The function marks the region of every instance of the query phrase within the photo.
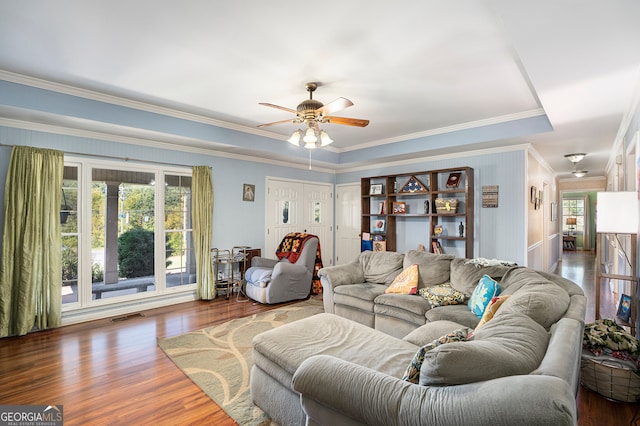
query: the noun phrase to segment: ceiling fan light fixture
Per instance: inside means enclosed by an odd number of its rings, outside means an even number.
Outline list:
[[[584,170],[580,170],[578,171],[574,171],[572,172],[575,177],[578,178],[584,177],[584,176],[589,172]]]
[[[575,164],[581,161],[587,154],[585,153],[573,153],[571,154],[566,154],[565,157],[566,158],[571,162]]]
[[[306,131],[303,140],[306,144],[313,143],[317,142],[318,139],[314,128],[310,126]]]
[[[321,146],[323,147],[331,144],[333,141],[329,136],[323,129],[322,131],[320,131]]]
[[[303,132],[299,129],[295,131],[294,131],[290,138],[287,141],[293,145],[298,146],[300,146],[300,141],[302,133]]]

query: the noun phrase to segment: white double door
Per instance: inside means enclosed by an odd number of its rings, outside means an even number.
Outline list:
[[[285,235],[291,232],[302,232],[317,235],[320,241],[323,265],[328,266],[333,265],[333,215],[334,205],[332,184],[321,184],[302,181],[271,178],[267,177],[266,182],[267,191],[266,214],[265,257],[275,257],[275,252]]]

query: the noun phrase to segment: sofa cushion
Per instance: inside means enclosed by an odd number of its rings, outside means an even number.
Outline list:
[[[510,295],[509,299],[503,303],[497,315],[509,312],[520,312],[526,314],[547,329],[561,318],[569,308],[570,298],[568,294],[564,289],[532,270],[524,268],[511,271],[503,278],[504,290],[501,295]]]
[[[418,385],[419,382],[420,374],[420,370],[424,360],[426,352],[427,352],[443,344],[466,341],[470,330],[471,329],[465,327],[453,331],[442,336],[421,347],[416,353],[411,361],[404,374],[401,379]]]
[[[470,297],[477,285],[479,280],[486,274],[497,280],[501,280],[502,276],[511,268],[503,265],[486,266],[484,267],[478,264],[470,263],[469,259],[456,258],[451,261],[450,282],[452,287],[457,290],[462,292],[468,297]]]
[[[505,295],[506,296],[500,296],[494,297],[486,308],[480,321],[476,327],[476,330],[494,317],[500,307],[509,296]]]
[[[432,322],[444,320],[452,321],[470,328],[475,328],[479,322],[479,318],[469,310],[466,304],[460,305],[451,305],[432,308],[425,313],[425,317],[428,322]]]
[[[335,288],[334,293],[334,301],[335,303],[349,306],[369,312],[373,312],[374,299],[385,292],[387,286],[382,284],[360,283],[361,284],[342,285]]]
[[[414,264],[419,265],[419,277],[418,288],[422,288],[444,283],[448,282],[450,277],[450,269],[451,261],[456,257],[452,255],[436,254],[414,250],[410,250],[405,253],[403,263],[405,267]]]
[[[453,321],[442,320],[438,321],[432,322],[423,325],[415,329],[402,338],[405,340],[418,346],[422,346],[440,337],[457,329],[463,328],[463,326]]]
[[[394,279],[392,283],[385,291],[385,293],[400,294],[416,294],[417,290],[418,280],[418,265],[414,264],[407,267]]]
[[[469,310],[475,314],[479,318],[481,319],[487,306],[493,298],[499,295],[501,289],[499,283],[486,274],[479,281],[469,300],[468,305]]]
[[[429,302],[432,307],[452,305],[462,304],[465,300],[465,294],[454,289],[447,283],[438,285],[430,287],[422,288],[419,290],[419,294],[429,301]]]
[[[381,294],[374,299],[376,306],[381,308],[386,307],[407,311],[420,316],[424,317],[426,311],[430,310],[430,305],[428,301],[423,298],[416,295],[398,294]],[[375,311],[381,313],[384,311]]]
[[[378,252],[366,251],[361,253],[358,259],[363,271],[364,277],[366,282],[389,285],[402,270],[404,254],[395,252]]]
[[[526,315],[519,313],[510,313],[497,316],[475,332],[473,340],[452,344],[445,344],[426,352],[420,372],[420,385],[453,385],[484,381],[506,376],[529,374],[539,366],[547,350],[549,335],[542,326]]]

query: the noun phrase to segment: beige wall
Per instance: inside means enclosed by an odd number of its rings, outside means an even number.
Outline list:
[[[527,165],[528,189],[527,194],[529,198],[528,203],[528,224],[527,228],[528,266],[533,268],[550,271],[559,260],[558,220],[552,220],[551,213],[551,206],[553,202],[558,209],[558,196],[559,192],[557,180],[551,170],[539,158],[532,149],[528,154]],[[531,202],[531,187],[535,187],[538,194],[543,193],[538,209],[535,208],[535,203]]]
[[[559,181],[559,191],[564,192],[591,191],[606,191],[606,177],[596,177],[594,178],[586,178],[564,179]]]

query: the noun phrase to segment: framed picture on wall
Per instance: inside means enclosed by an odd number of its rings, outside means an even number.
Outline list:
[[[253,202],[255,198],[255,185],[251,184],[243,184],[243,201],[248,201]]]
[[[537,195],[537,189],[535,186],[531,186],[530,189],[530,201],[533,205],[534,204],[536,203]]]

